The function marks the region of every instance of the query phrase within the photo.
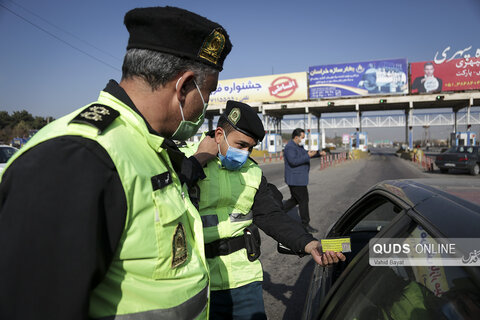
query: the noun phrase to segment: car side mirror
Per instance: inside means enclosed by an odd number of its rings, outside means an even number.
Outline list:
[[[278,242],[277,243],[277,252],[281,254],[298,255],[298,254],[293,251],[289,248],[282,244]]]

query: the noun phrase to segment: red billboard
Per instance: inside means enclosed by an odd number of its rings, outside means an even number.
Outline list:
[[[466,58],[447,60],[438,64],[433,61],[417,62],[410,64],[410,93],[434,93],[444,91],[459,91],[480,89],[480,57],[478,58]]]

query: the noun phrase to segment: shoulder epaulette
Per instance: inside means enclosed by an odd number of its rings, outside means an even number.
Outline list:
[[[87,124],[92,126],[98,129],[100,133],[104,131],[120,114],[118,111],[108,106],[100,104],[92,104],[83,110],[74,118],[69,122],[72,123]]]

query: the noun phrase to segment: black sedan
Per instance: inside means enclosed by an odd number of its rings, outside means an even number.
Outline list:
[[[473,175],[478,175],[480,171],[480,163],[479,148],[476,146],[456,146],[449,149],[445,152],[441,154],[436,157],[435,163],[442,173],[447,173],[451,169],[457,169],[461,170],[466,171]]]
[[[421,180],[407,180],[385,181],[375,186],[349,208],[327,233],[324,238],[351,237],[351,252],[345,253],[347,260],[330,267],[315,267],[307,296],[302,319],[461,319],[480,319],[480,267],[463,265],[457,266],[412,266],[404,265],[372,266],[369,257],[369,239],[376,241],[388,238],[424,238],[433,241],[443,239],[466,238],[480,238],[480,183],[475,180],[453,179],[425,179]],[[480,250],[475,250],[476,258],[480,258]]]

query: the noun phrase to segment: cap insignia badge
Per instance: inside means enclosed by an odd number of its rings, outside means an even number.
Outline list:
[[[241,112],[239,108],[233,108],[230,112],[228,116],[228,120],[234,125],[236,125],[239,120],[241,116]]]
[[[204,59],[214,64],[217,64],[221,54],[225,46],[225,36],[218,30],[222,29],[214,29],[206,39],[203,44],[198,55],[199,57]]]

